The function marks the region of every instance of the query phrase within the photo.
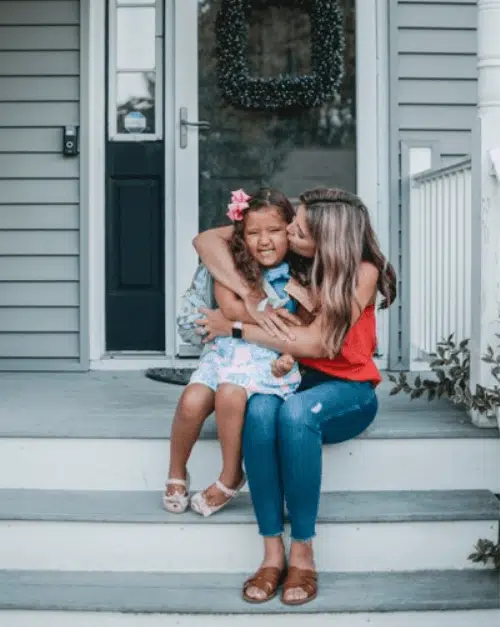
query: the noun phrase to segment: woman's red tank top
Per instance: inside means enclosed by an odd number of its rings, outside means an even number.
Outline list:
[[[377,345],[376,328],[375,305],[369,305],[364,311],[348,332],[346,336],[340,353],[334,359],[320,358],[305,358],[299,360],[302,365],[315,369],[337,378],[355,381],[369,381],[376,385],[380,383],[382,378],[373,358]]]

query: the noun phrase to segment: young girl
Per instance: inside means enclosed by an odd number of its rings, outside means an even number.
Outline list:
[[[198,438],[203,422],[215,408],[216,423],[221,446],[223,466],[219,479],[207,489],[194,495],[191,500],[191,508],[205,517],[218,511],[239,493],[246,480],[241,463],[241,439],[247,401],[253,393],[271,394],[284,398],[295,391],[300,381],[298,366],[290,356],[280,356],[276,351],[251,344],[240,338],[241,322],[252,322],[242,301],[236,294],[214,281],[214,294],[219,308],[228,319],[235,321],[231,338],[217,338],[205,347],[199,365],[179,400],[171,433],[169,476],[163,500],[164,506],[169,512],[182,513],[187,509],[189,501],[189,477],[186,467],[192,448]],[[293,220],[295,213],[288,199],[282,193],[264,188],[251,198],[240,189],[233,193],[228,215],[235,225],[230,247],[236,266],[252,288],[258,291],[263,290],[267,297],[261,304],[277,308],[283,307],[294,314],[297,304],[284,289],[291,278],[286,228]]]

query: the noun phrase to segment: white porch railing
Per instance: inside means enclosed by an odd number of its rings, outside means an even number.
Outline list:
[[[420,359],[434,353],[437,342],[453,333],[458,340],[469,338],[471,331],[470,301],[471,287],[471,159],[468,158],[453,165],[435,170],[428,170],[412,177],[410,183],[410,243],[411,337],[412,359]]]

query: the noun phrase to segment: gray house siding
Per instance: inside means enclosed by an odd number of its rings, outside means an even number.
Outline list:
[[[444,166],[471,152],[471,131],[476,113],[477,49],[476,35],[477,5],[475,0],[401,1],[397,2],[397,44],[398,58],[397,95],[400,140],[438,140]]]
[[[390,365],[393,369],[409,367],[409,279],[408,275],[410,243],[409,225],[405,198],[409,173],[402,171],[401,142],[430,142],[439,154],[440,165],[447,165],[470,153],[472,149],[472,130],[475,126],[477,94],[477,43],[476,38],[477,0],[390,0],[390,68],[391,198],[392,202],[391,237],[391,257],[398,263],[399,289],[399,307],[394,307],[391,314]]]
[[[80,67],[79,38],[80,0],[0,0],[0,369],[70,369],[80,367],[80,283],[79,250],[80,246],[79,159],[61,156],[62,126],[79,123],[79,79]]]

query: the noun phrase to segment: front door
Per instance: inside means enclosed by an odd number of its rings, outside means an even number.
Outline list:
[[[106,352],[165,352],[165,241],[164,230],[165,202],[165,157],[163,97],[163,0],[108,0],[107,47],[108,117],[106,141],[106,214],[105,219],[106,271],[105,292]]]
[[[233,41],[236,24],[230,22],[241,18],[235,10],[224,13],[226,20],[221,20],[221,8],[246,4],[225,0],[176,0],[175,5],[175,67],[176,145],[177,253],[176,270],[178,298],[187,285],[197,261],[189,243],[197,231],[228,223],[225,215],[230,192],[241,187],[250,193],[261,185],[276,186],[296,202],[301,191],[318,186],[337,187],[357,191],[356,84],[356,0],[339,0],[345,44],[343,81],[337,95],[327,99],[318,106],[302,106],[292,110],[272,111],[268,104],[249,102],[234,106],[222,92],[218,71],[221,52],[221,45]],[[248,33],[247,58],[251,76],[266,79],[284,74],[311,75],[311,20],[303,10],[255,0],[253,9],[246,14]],[[177,354],[190,354],[192,349],[177,342]],[[181,112],[192,125],[182,125]]]

